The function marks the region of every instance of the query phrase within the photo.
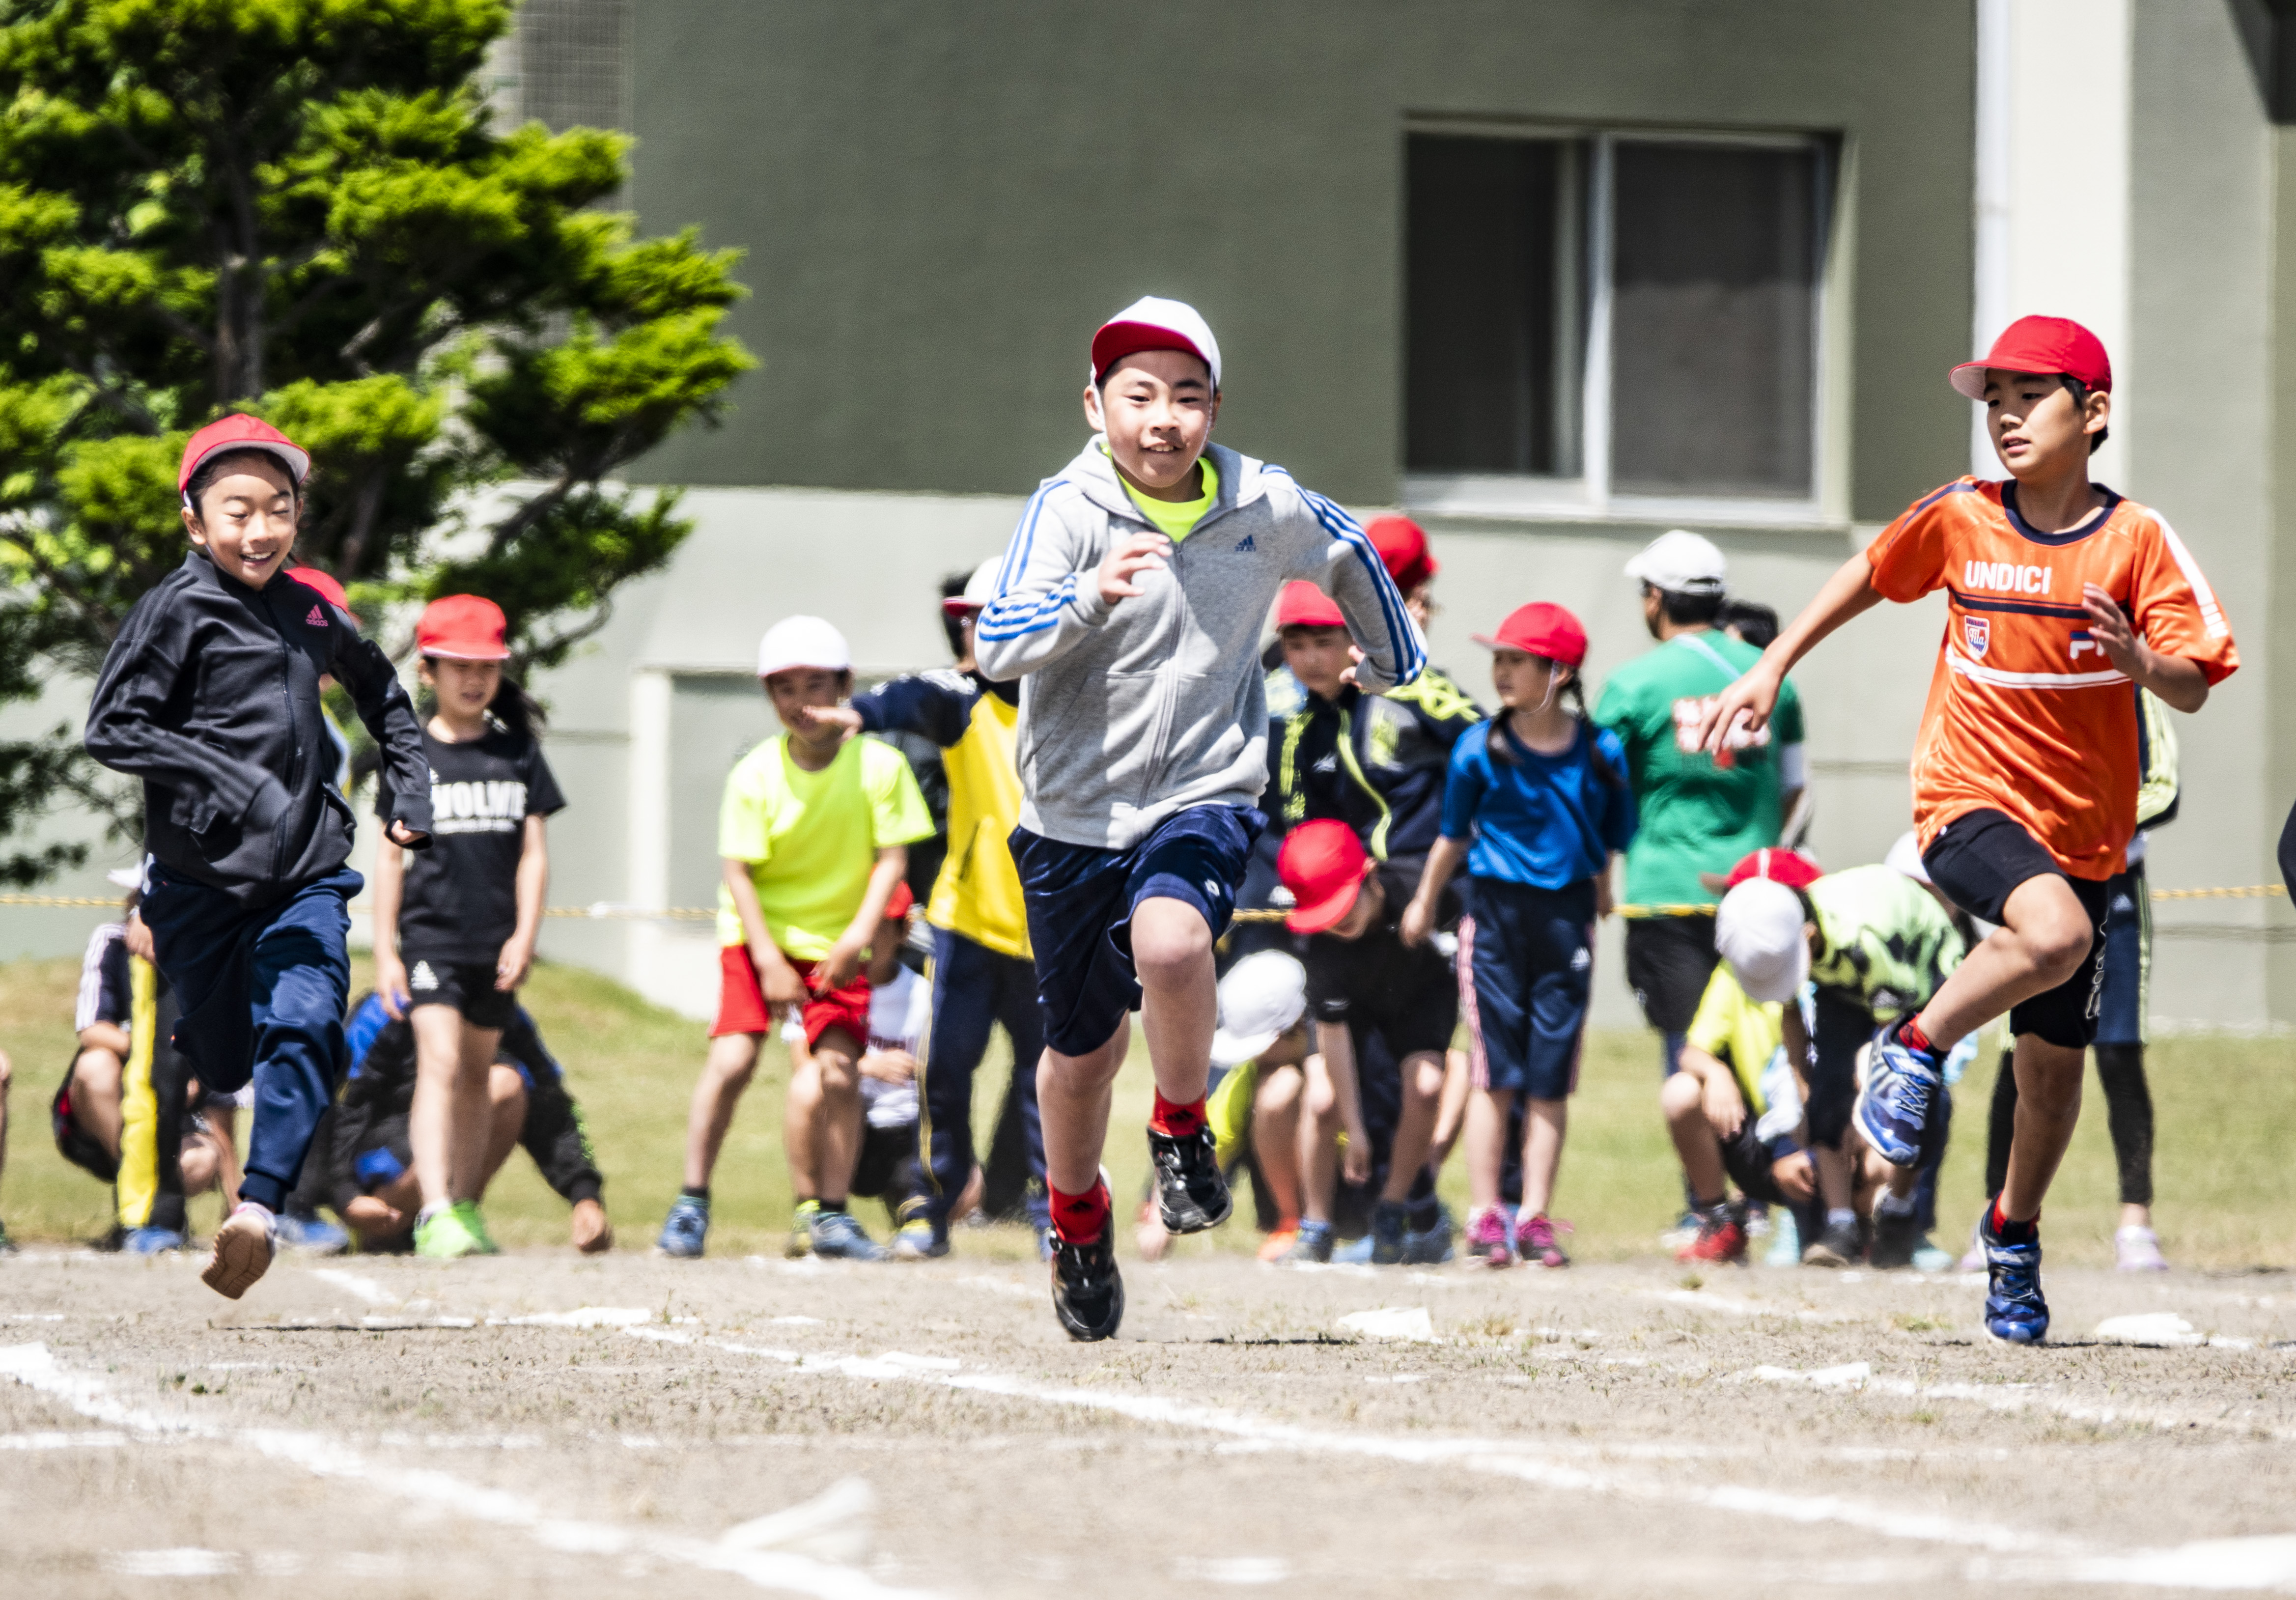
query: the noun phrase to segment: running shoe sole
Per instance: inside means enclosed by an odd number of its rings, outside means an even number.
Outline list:
[[[236,1213],[217,1227],[210,1260],[201,1275],[207,1286],[228,1299],[238,1300],[265,1275],[273,1260],[274,1246],[267,1229],[258,1217]]]

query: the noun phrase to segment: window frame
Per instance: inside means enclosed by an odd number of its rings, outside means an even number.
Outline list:
[[[1587,148],[1584,250],[1568,268],[1586,283],[1587,301],[1576,344],[1580,365],[1576,434],[1580,466],[1578,475],[1402,471],[1401,502],[1406,510],[1436,515],[1537,521],[1663,522],[1833,529],[1848,526],[1836,397],[1847,390],[1837,359],[1848,342],[1834,316],[1848,252],[1841,201],[1848,160],[1842,140],[1822,133],[1523,123],[1465,118],[1414,118],[1404,133],[1544,142],[1581,142]],[[1612,384],[1616,153],[1620,145],[1711,145],[1808,152],[1816,155],[1813,201],[1819,254],[1812,296],[1811,487],[1806,496],[1657,495],[1616,492],[1611,486]]]

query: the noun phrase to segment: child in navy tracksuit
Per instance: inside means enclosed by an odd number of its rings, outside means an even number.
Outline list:
[[[1407,944],[1428,937],[1443,889],[1464,858],[1472,877],[1457,956],[1462,1005],[1469,1024],[1474,1088],[1465,1135],[1472,1206],[1467,1235],[1470,1253],[1496,1268],[1514,1256],[1551,1268],[1568,1264],[1547,1212],[1559,1166],[1588,1005],[1595,922],[1609,912],[1609,862],[1633,840],[1636,817],[1621,745],[1587,720],[1578,675],[1587,648],[1584,629],[1566,609],[1541,603],[1519,608],[1483,644],[1494,649],[1494,684],[1505,711],[1455,744],[1447,783],[1441,831],[1399,931]],[[1498,1202],[1509,1117],[1518,1095],[1526,1100],[1521,1206],[1512,1240]]]
[[[268,1269],[278,1211],[295,1182],[346,1055],[342,1019],[348,997],[348,904],[364,881],[346,867],[355,822],[332,779],[337,767],[319,700],[322,675],[343,684],[380,745],[396,801],[388,836],[409,849],[428,844],[430,794],[419,723],[387,657],[322,595],[282,572],[293,545],[308,455],[260,420],[235,414],[199,431],[188,442],[178,475],[184,522],[195,549],[129,612],[100,673],[86,725],[85,747],[99,762],[144,781],[146,852],[142,915],[183,1013],[174,1040],[207,1090],[229,1094],[252,1080],[257,1094],[239,1204],[218,1229],[204,1282],[235,1300]]]

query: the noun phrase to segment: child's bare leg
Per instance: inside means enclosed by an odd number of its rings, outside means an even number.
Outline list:
[[[1133,962],[1144,993],[1143,1022],[1158,1092],[1174,1104],[1193,1105],[1205,1097],[1218,1005],[1217,983],[1210,929],[1195,906],[1182,899],[1155,897],[1143,899],[1134,910],[1129,927]]]
[[[1568,1101],[1529,1098],[1526,1103],[1522,1171],[1523,1175],[1522,1214],[1528,1217],[1547,1212],[1558,1177],[1568,1120]]]
[[[863,1113],[858,1087],[861,1045],[842,1029],[832,1029],[824,1034],[811,1054],[818,1070],[821,1101],[815,1126],[817,1195],[825,1204],[840,1204],[846,1202],[859,1152]]]
[[[473,1198],[488,1126],[486,1084],[499,1032],[468,1029],[459,1011],[448,1005],[422,1005],[408,1013],[416,1044],[416,1083],[409,1112],[408,1140],[424,1207]],[[484,1042],[484,1055],[476,1054],[473,1046]]]
[[[1130,1028],[1128,1017],[1103,1046],[1087,1054],[1070,1056],[1047,1047],[1039,1066],[1039,1105],[1049,1186],[1064,1194],[1085,1194],[1096,1186],[1105,1142],[1113,1082],[1128,1053]]]
[[[491,1066],[487,1081],[488,1116],[477,1197],[481,1197],[518,1143],[527,1110],[527,1094],[517,1070],[497,1062]]]
[[[1253,1114],[1252,1140],[1259,1176],[1265,1179],[1280,1218],[1295,1218],[1301,1215],[1302,1195],[1300,1144],[1304,1079],[1298,1070],[1281,1069],[1264,1076],[1258,1088]]]
[[[2067,880],[2052,873],[2026,880],[2009,895],[2004,907],[2005,924],[1979,944],[1948,978],[1917,1016],[1919,1027],[1941,1054],[1961,1039],[2023,1000],[2043,993],[2070,979],[2087,958],[2096,937],[2096,929]]]
[[[1442,1091],[1428,1159],[1439,1170],[1447,1162],[1464,1129],[1472,1087],[1472,1070],[1466,1052],[1454,1047],[1446,1053]]]
[[[119,1055],[100,1046],[81,1048],[73,1063],[71,1101],[73,1118],[82,1129],[99,1141],[114,1159],[118,1158],[122,1126],[121,1091],[124,1066]]]
[[[821,1199],[822,1150],[818,1134],[823,1098],[818,1063],[810,1052],[792,1053],[791,1074],[784,1102],[784,1147],[793,1198],[797,1202]]]
[[[1392,1203],[1406,1201],[1427,1162],[1438,1120],[1445,1085],[1445,1057],[1440,1054],[1427,1050],[1406,1056],[1400,1065],[1402,1093],[1397,1127],[1392,1139],[1389,1170],[1381,1198]]]
[[[2011,1221],[2028,1222],[2038,1216],[2045,1195],[2068,1147],[2077,1124],[2081,1098],[2085,1051],[2048,1043],[2034,1034],[2015,1040],[2015,1065],[2018,1097],[2006,1179],[1999,1199],[2002,1215]]]
[[[455,1086],[455,1095],[451,1145],[451,1191],[455,1200],[475,1202],[481,1196],[499,1161],[489,1161],[494,1129],[495,1106],[490,1089],[502,1030],[476,1028],[464,1022],[461,1029],[459,1069]]]
[[[1813,1150],[1820,1198],[1830,1210],[1853,1208],[1855,1185],[1854,1164],[1849,1150],[1852,1135],[1845,1132],[1841,1147],[1815,1146]]]
[[[730,1034],[713,1039],[690,1104],[684,1182],[689,1188],[706,1189],[739,1100],[754,1076],[762,1035]]]
[[[1466,1107],[1462,1141],[1466,1152],[1471,1203],[1479,1211],[1499,1206],[1507,1128],[1514,1100],[1512,1091],[1477,1090],[1471,1094]]]
[[[1342,1125],[1336,1090],[1320,1054],[1309,1057],[1306,1066],[1302,1111],[1299,1120],[1299,1163],[1302,1183],[1302,1219],[1329,1224],[1332,1219],[1340,1164],[1337,1139]]]
[[[1660,1095],[1661,1110],[1693,1198],[1702,1206],[1716,1203],[1726,1196],[1726,1175],[1718,1139],[1703,1111],[1703,1086],[1693,1072],[1680,1071],[1663,1079]]]

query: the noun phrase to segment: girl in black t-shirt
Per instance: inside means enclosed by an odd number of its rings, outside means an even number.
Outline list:
[[[417,623],[422,680],[437,699],[423,732],[435,812],[432,849],[414,856],[385,843],[379,855],[374,887],[375,988],[388,1012],[410,1019],[416,1041],[417,1075],[407,1133],[422,1203],[414,1240],[417,1254],[441,1258],[496,1251],[476,1203],[486,1177],[491,1116],[487,1086],[500,1039],[532,963],[548,876],[545,818],[565,804],[534,734],[535,712],[517,684],[504,677],[506,621],[499,607],[477,596],[456,595],[432,602]],[[378,810],[393,815],[387,780]]]

